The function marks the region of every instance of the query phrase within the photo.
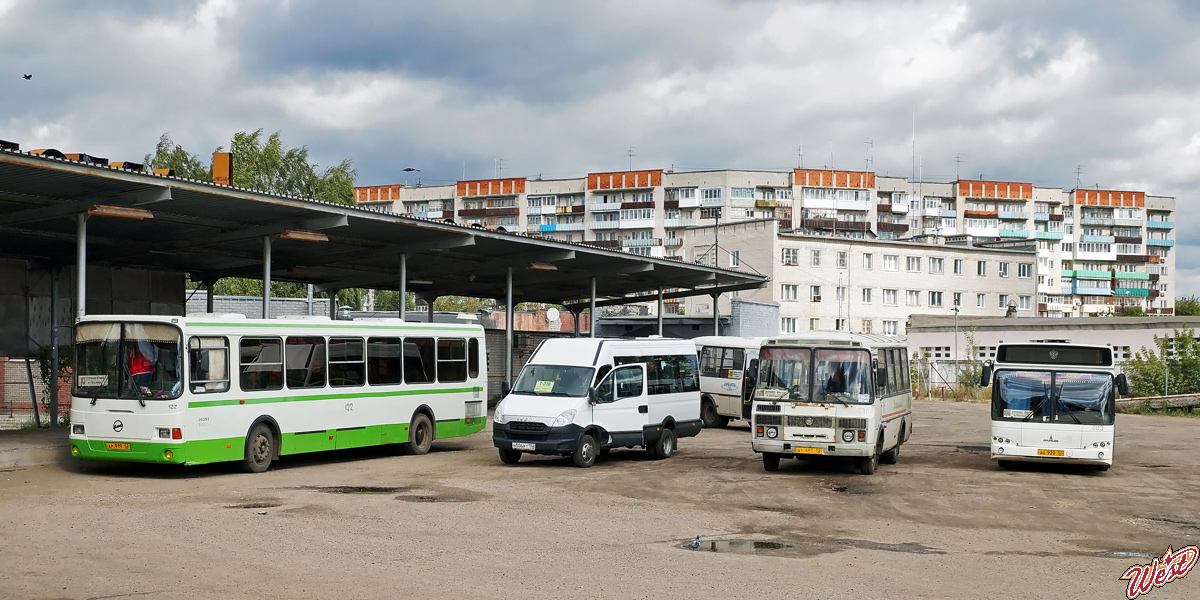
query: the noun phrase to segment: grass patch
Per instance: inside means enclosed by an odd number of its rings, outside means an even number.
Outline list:
[[[1200,418],[1200,410],[1189,410],[1185,408],[1153,408],[1142,404],[1144,405],[1118,406],[1117,413],[1128,414],[1180,417],[1189,418]]]

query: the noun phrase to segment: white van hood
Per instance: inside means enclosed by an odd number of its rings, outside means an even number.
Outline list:
[[[586,408],[590,408],[587,398],[576,398],[557,396],[541,396],[521,394],[511,394],[504,398],[498,407],[501,411],[506,422],[518,421],[539,422],[550,426],[556,418],[566,410],[575,409],[581,413]],[[584,418],[582,414],[576,414],[576,421]]]

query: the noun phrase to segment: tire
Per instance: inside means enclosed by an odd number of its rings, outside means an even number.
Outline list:
[[[701,419],[703,428],[713,428],[722,426],[722,418],[717,411],[715,404],[712,400],[707,399],[702,402],[701,413]]]
[[[877,453],[871,456],[858,459],[858,467],[860,472],[864,475],[873,475],[877,468],[880,455]]]
[[[247,438],[244,458],[241,464],[244,471],[251,473],[262,473],[270,467],[276,452],[276,441],[273,433],[269,426],[264,423],[259,423],[251,431]]]
[[[676,438],[673,430],[669,428],[663,428],[659,440],[651,447],[650,452],[651,456],[657,460],[662,460],[670,457],[675,449],[676,442]]]
[[[720,428],[727,428],[734,418],[728,417],[721,417],[717,426]]]
[[[893,465],[897,463],[900,453],[901,446],[898,445],[893,448],[883,453],[880,457],[880,463]]]
[[[522,453],[523,452],[503,449],[498,449],[498,452],[501,462],[508,465],[517,464],[521,458]]]
[[[1097,465],[1094,467],[1096,471],[1102,472],[1106,472],[1110,469],[1111,465]]]
[[[595,462],[599,451],[595,439],[590,435],[585,435],[581,438],[579,446],[572,455],[573,462],[576,467],[583,468],[590,468]]]
[[[422,413],[418,413],[413,419],[409,428],[409,441],[405,443],[404,449],[407,454],[414,455],[423,455],[428,453],[432,445],[434,435],[434,431],[432,423],[428,416]]]
[[[764,469],[768,472],[776,472],[779,468],[781,458],[779,454],[775,453],[764,452],[762,455]]]
[[[1013,461],[1003,460],[997,460],[997,464],[1000,469],[1010,469],[1014,467]]]

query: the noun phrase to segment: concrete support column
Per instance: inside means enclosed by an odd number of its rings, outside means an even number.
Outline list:
[[[589,337],[593,338],[596,337],[596,329],[598,321],[596,310],[596,277],[591,277],[591,284],[590,306],[589,315],[590,322],[589,327]]]
[[[720,293],[711,294],[712,299],[713,323],[714,331],[713,335],[720,335],[719,320],[719,303]]]
[[[77,216],[77,251],[76,272],[77,276],[76,289],[77,294],[76,307],[76,314],[77,318],[85,316],[86,312],[86,273],[87,269],[86,250],[86,239],[87,235],[86,224],[88,217],[87,213],[82,213]]]
[[[337,319],[338,310],[337,295],[340,290],[329,290],[329,298],[330,302],[329,315],[331,319]]]
[[[506,267],[506,291],[505,312],[506,316],[505,333],[505,354],[504,373],[506,386],[511,387],[512,383],[513,348],[513,267]]]
[[[406,314],[407,280],[407,255],[403,252],[400,256],[400,271],[399,294],[399,306],[398,313],[400,321],[404,321]]]
[[[206,313],[214,313],[214,294],[215,296],[214,287],[217,280],[210,279],[203,282],[204,285],[207,292],[206,305]]]
[[[660,284],[658,288],[657,311],[658,318],[657,321],[657,332],[660,337],[663,336],[664,330],[664,317],[663,313],[664,309],[663,292],[663,288]]]
[[[271,292],[270,288],[271,280],[271,236],[263,236],[263,281],[262,304],[262,318],[266,319],[270,318],[270,304]]]

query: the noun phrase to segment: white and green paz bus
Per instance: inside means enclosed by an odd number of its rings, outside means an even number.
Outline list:
[[[408,323],[397,319],[335,320],[324,317],[249,319],[236,315],[178,317],[138,315],[100,315],[81,318],[75,326],[75,352],[70,444],[72,456],[85,459],[169,463],[190,465],[239,460],[247,471],[261,472],[282,455],[389,444],[412,454],[426,454],[434,440],[468,435],[484,429],[487,370],[483,328],[477,325]]]

